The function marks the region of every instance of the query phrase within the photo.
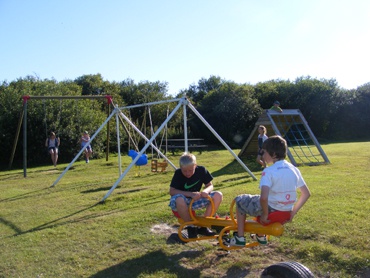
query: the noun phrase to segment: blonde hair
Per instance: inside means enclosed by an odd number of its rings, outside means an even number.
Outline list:
[[[263,129],[264,134],[266,134],[267,131],[265,126],[261,125],[258,126],[260,127],[257,127]]]
[[[196,159],[195,155],[194,155],[190,153],[187,152],[183,153],[179,160],[180,167],[185,166],[191,165],[195,165],[196,163]]]

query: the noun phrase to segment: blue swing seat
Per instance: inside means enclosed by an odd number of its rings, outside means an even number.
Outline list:
[[[140,166],[147,165],[148,161],[148,158],[146,154],[142,154],[140,158],[136,161],[135,165],[138,166]],[[128,155],[129,156],[134,160],[137,156],[138,154],[139,153],[133,150],[129,150]]]

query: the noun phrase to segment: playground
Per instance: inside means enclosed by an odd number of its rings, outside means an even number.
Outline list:
[[[88,165],[83,161],[76,161],[55,186],[51,186],[69,164],[27,168],[27,178],[23,178],[23,170],[0,171],[0,246],[3,251],[0,256],[0,272],[2,277],[259,277],[262,271],[269,266],[281,262],[298,262],[308,267],[316,277],[368,277],[370,273],[370,243],[366,233],[370,230],[367,204],[369,195],[368,176],[370,142],[354,143],[336,143],[321,145],[330,160],[330,164],[299,167],[312,193],[311,198],[292,222],[284,225],[282,236],[272,236],[268,245],[234,250],[224,250],[217,239],[200,240],[181,244],[169,241],[170,235],[178,231],[179,223],[168,206],[170,181],[174,170],[168,166],[165,171],[152,172],[150,162],[146,165],[131,168],[105,201],[100,202],[121,174],[117,155],[111,154],[109,159],[92,159]],[[217,213],[222,218],[229,215],[231,203],[235,196],[244,193],[259,194],[258,183],[261,173],[254,161],[244,161],[257,180],[244,169],[227,150],[195,152],[199,165],[205,165],[213,175],[215,189],[223,192],[224,199]],[[125,153],[121,155],[122,168],[128,167],[134,160]],[[180,152],[167,157],[177,165]],[[349,161],[349,154],[357,159]],[[236,154],[241,150],[233,150]]]

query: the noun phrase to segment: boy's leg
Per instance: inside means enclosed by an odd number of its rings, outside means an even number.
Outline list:
[[[223,197],[222,193],[218,191],[216,191],[212,197],[214,205],[214,213],[216,213],[222,201]],[[204,215],[205,217],[212,216],[211,214],[212,212],[212,207],[210,203],[207,207]]]
[[[191,221],[191,218],[189,213],[189,209],[187,204],[183,198],[177,198],[176,201],[176,208],[179,215],[185,222]]]
[[[238,229],[237,233],[239,237],[244,237],[244,230],[246,218],[246,215],[241,213],[240,213],[238,209],[236,209],[236,213],[237,219]]]
[[[243,247],[246,245],[246,241],[244,235],[244,229],[246,217],[246,215],[238,211],[238,209],[236,210],[237,222],[238,226],[237,235],[234,234],[234,237],[230,239],[230,245],[232,246],[236,246]]]
[[[246,215],[255,215],[259,209],[259,195],[242,194],[244,195],[240,195],[235,198],[236,209],[236,213],[238,228],[237,233],[230,241],[230,245],[235,246],[239,246],[243,247],[246,243],[244,235],[244,230],[246,218]]]

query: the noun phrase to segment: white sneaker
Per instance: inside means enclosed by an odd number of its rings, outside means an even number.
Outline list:
[[[243,237],[239,237],[235,235],[234,237],[230,239],[229,245],[231,246],[235,246],[244,247],[246,244],[245,238]]]
[[[264,235],[260,236],[256,235],[256,238],[259,244],[260,243],[262,245],[266,245],[268,243],[266,235]]]

